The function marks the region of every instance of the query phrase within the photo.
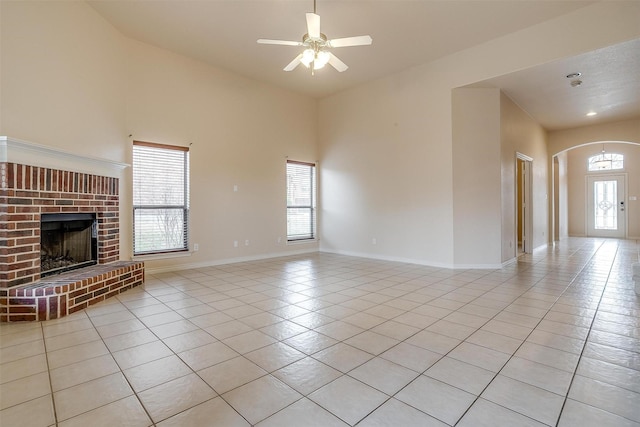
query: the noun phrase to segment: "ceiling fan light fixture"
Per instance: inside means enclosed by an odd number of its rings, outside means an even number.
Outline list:
[[[307,68],[311,68],[311,75],[314,75],[314,70],[321,69],[328,63],[339,72],[343,72],[347,70],[348,66],[333,54],[326,49],[342,47],[372,45],[372,38],[368,35],[347,37],[329,40],[326,35],[320,32],[320,17],[316,12],[316,1],[314,0],[314,13],[306,13],[307,29],[307,33],[303,35],[301,42],[283,40],[261,39],[256,40],[260,44],[265,44],[304,47],[304,51],[296,56],[283,70],[288,72],[294,70],[299,64],[303,64]]]
[[[303,51],[302,56],[300,60],[300,62],[308,68],[315,58],[315,53],[313,49],[309,48]]]
[[[325,51],[319,51],[316,56],[315,60],[314,61],[314,68],[317,69],[323,68],[328,62],[330,58],[330,56],[329,52]]]

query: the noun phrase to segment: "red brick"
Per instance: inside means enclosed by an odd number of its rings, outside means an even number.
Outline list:
[[[89,301],[89,305],[93,305],[99,302],[101,302],[105,300],[105,296],[103,295],[101,295]]]
[[[7,202],[9,203],[7,204],[24,205],[32,205],[33,203],[33,199],[29,198],[10,197]]]
[[[26,237],[13,240],[13,243],[15,243],[15,245],[34,245],[34,249],[36,251],[39,249],[35,246],[39,246],[40,242],[40,238],[38,237],[33,237],[29,236],[31,237]]]
[[[31,166],[26,165],[28,166],[24,166],[24,178],[25,184],[23,188],[31,188],[32,176]]]
[[[83,309],[87,307],[87,303],[86,302],[79,305],[76,305],[68,309],[68,314],[71,314],[78,311]]]
[[[18,255],[15,257],[17,262],[18,261],[23,261],[40,259],[40,254],[37,252],[33,252],[31,253]]]
[[[23,189],[25,190],[18,190],[14,192],[15,197],[25,198],[29,198],[33,199],[34,198],[38,198],[40,193],[38,191],[34,191],[27,189]]]
[[[60,316],[64,316],[67,315],[67,297],[66,295],[62,295],[61,297],[60,295],[60,309],[59,307]]]
[[[11,206],[7,208],[9,213],[13,212],[20,213],[39,213],[40,211],[40,207],[38,206]]]
[[[45,320],[47,319],[48,309],[47,299],[45,298],[39,298],[38,301],[38,316],[39,320]]]
[[[8,306],[8,311],[9,315],[14,314],[37,313],[36,307],[35,305],[11,306],[12,305]]]
[[[49,314],[49,319],[54,319],[58,317],[59,303],[59,299],[61,298],[57,296],[53,296],[49,298],[48,310]]]
[[[35,314],[30,314],[32,315],[9,315],[7,321],[10,322],[15,322],[32,321],[36,321],[37,319]]]

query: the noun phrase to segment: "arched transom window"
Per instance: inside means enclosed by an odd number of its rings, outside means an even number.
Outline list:
[[[612,153],[605,153],[604,150],[600,154],[589,157],[588,162],[588,170],[591,171],[614,170],[619,169],[623,169],[624,156],[622,154]]]

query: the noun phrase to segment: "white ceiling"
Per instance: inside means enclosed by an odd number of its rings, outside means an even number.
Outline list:
[[[475,87],[498,87],[547,129],[554,130],[576,127],[589,124],[628,119],[640,116],[640,38],[573,57],[541,65],[471,85]],[[566,75],[577,72],[581,73],[580,77],[567,79]],[[570,86],[573,80],[581,80],[582,84],[575,87]],[[588,112],[596,112],[597,116],[587,117]]]
[[[362,83],[386,76],[570,12],[595,2],[568,0],[543,1],[539,0],[498,1],[478,0],[461,1],[441,0],[318,0],[317,12],[321,17],[321,30],[329,39],[368,34],[374,39],[371,46],[337,48],[332,51],[350,67],[341,74],[328,66],[312,75],[303,65],[291,72],[281,71],[299,52],[299,47],[259,45],[255,41],[260,38],[300,40],[306,31],[305,13],[313,11],[313,0],[124,0],[88,0],[91,6],[126,36],[188,56],[241,75],[310,96],[320,98]],[[637,40],[598,51],[482,82],[481,85],[499,87],[547,129],[556,129],[577,126],[591,122],[627,118],[640,115],[640,47]],[[565,75],[574,71],[582,72],[583,86],[571,89]],[[596,109],[600,115],[586,119],[584,109]]]

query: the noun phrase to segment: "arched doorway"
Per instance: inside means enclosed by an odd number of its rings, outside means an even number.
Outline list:
[[[578,145],[553,154],[551,164],[552,172],[550,176],[553,181],[550,187],[553,195],[550,215],[553,240],[557,241],[568,236],[584,236],[638,239],[640,235],[640,143],[621,141],[595,141]],[[616,153],[621,154],[624,159],[624,166],[618,169],[609,167],[589,170],[590,164],[604,150],[607,154]]]

